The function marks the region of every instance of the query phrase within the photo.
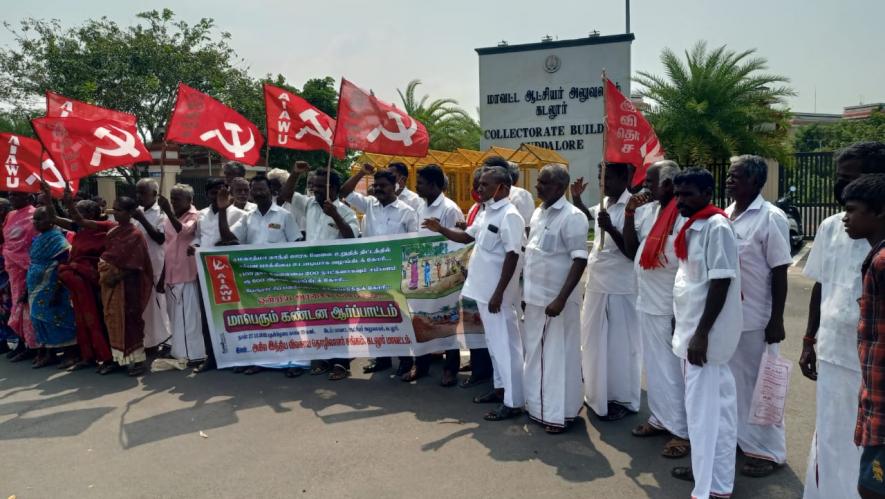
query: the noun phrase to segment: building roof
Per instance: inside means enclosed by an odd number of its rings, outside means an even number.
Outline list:
[[[559,48],[611,43],[628,42],[632,42],[635,38],[633,33],[603,36],[591,36],[583,38],[563,40],[537,42],[533,43],[508,45],[499,45],[494,47],[476,48],[475,51],[480,55],[484,55],[517,52],[544,50]]]

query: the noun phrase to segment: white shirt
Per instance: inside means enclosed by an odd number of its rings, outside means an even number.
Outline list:
[[[510,186],[509,198],[511,202],[523,218],[525,223],[525,227],[529,227],[533,215],[536,208],[536,205],[533,197],[531,193],[517,186]]]
[[[741,286],[737,241],[729,219],[720,215],[715,215],[706,220],[697,220],[689,227],[687,236],[688,260],[680,261],[674,284],[674,312],[676,324],[672,344],[674,354],[686,360],[689,343],[696,330],[705,307],[711,279],[731,279],[725,302],[708,336],[707,361],[718,365],[728,362],[736,349],[742,329]]]
[[[410,190],[406,187],[404,187],[398,196],[398,199],[406,204],[418,212],[421,206],[425,204],[423,199],[416,193]]]
[[[271,203],[270,208],[263,216],[259,209],[247,213],[229,228],[237,238],[240,244],[275,244],[285,242],[293,242],[301,239],[301,231],[291,213],[274,203]]]
[[[644,205],[637,209],[635,217],[637,228],[637,235],[640,241],[633,267],[637,276],[637,296],[636,307],[638,311],[651,315],[668,316],[673,316],[673,290],[676,274],[679,266],[678,259],[675,254],[675,238],[686,219],[678,214],[672,230],[664,246],[664,266],[651,269],[643,269],[639,263],[649,234],[661,211],[660,202],[655,202]]]
[[[786,216],[781,210],[765,200],[760,193],[745,211],[731,222],[738,241],[740,260],[743,314],[743,326],[745,331],[757,331],[765,329],[771,317],[772,298],[771,283],[771,269],[784,265],[789,265],[792,261],[789,234],[789,226]],[[733,202],[725,211],[731,217],[736,207]]]
[[[476,241],[469,261],[467,278],[462,290],[462,295],[484,303],[489,302],[499,282],[504,261],[507,253],[514,252],[521,255],[525,240],[524,221],[507,197],[496,202],[487,203],[485,208],[470,227],[465,231]],[[519,269],[518,266],[505,290],[503,303],[516,303],[519,299]]]
[[[244,208],[241,209],[247,213],[254,211],[257,207],[257,204],[253,203],[254,202],[247,201],[244,207]]]
[[[587,290],[602,293],[627,295],[636,293],[636,280],[632,261],[623,254],[607,233],[603,249],[599,248],[603,232],[596,219],[601,206],[598,204],[588,209],[594,219],[594,244],[589,256]],[[614,204],[608,197],[607,211],[614,227],[622,230],[624,223],[624,215],[625,207],[631,196],[629,191],[625,190]]]
[[[195,237],[193,243],[194,246],[199,246],[203,248],[210,248],[215,247],[221,238],[219,230],[218,213],[213,211],[211,205],[199,211],[198,225]],[[226,211],[229,225],[231,228],[247,213],[233,206],[229,206]]]
[[[400,234],[404,233],[417,232],[418,228],[417,211],[398,199],[384,207],[374,196],[366,196],[353,191],[346,199],[348,203],[364,214],[364,227],[363,236],[365,237]]]
[[[465,221],[464,215],[457,204],[442,193],[429,205],[422,199],[422,205],[418,211],[419,231],[424,232],[430,232],[424,229],[420,227],[426,219],[433,218],[437,218],[442,226],[448,228],[454,228],[456,223]]]
[[[872,248],[866,239],[851,239],[845,231],[841,220],[845,216],[843,212],[829,217],[822,222],[818,230],[804,270],[804,275],[821,284],[820,324],[816,337],[816,351],[818,359],[860,372],[857,344],[857,327],[860,313],[859,302],[862,292],[862,282],[861,265]]]
[[[144,236],[146,242],[154,276],[154,283],[158,282],[163,272],[165,257],[164,244],[159,244],[147,235],[147,231],[141,224],[136,222],[137,226]],[[161,233],[165,234],[165,225],[167,218],[165,214],[156,202],[154,205],[146,210],[139,206],[138,210],[143,212],[147,221],[153,228]]]
[[[558,296],[571,268],[574,259],[588,259],[587,236],[589,228],[589,222],[583,212],[567,201],[564,196],[545,209],[542,205],[535,210],[531,220],[529,237],[525,253],[524,284],[524,300],[528,305],[547,306]],[[570,295],[567,301],[580,302],[582,295],[577,285]]]
[[[316,201],[315,197],[295,192],[291,201],[292,213],[297,213],[301,216],[295,216],[296,221],[300,218],[304,220],[306,225],[301,228],[305,231],[305,241],[319,241],[341,239],[342,237],[337,225],[333,219],[324,213],[321,205]],[[352,231],[355,237],[359,237],[359,225],[355,212],[339,200],[332,201],[339,214]]]

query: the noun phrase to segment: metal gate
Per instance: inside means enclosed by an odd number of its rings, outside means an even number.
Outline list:
[[[793,203],[800,211],[802,218],[802,224],[806,238],[813,238],[820,223],[829,216],[839,212],[841,208],[834,198],[833,191],[835,180],[835,164],[833,160],[834,152],[816,152],[812,153],[796,153],[791,157],[786,165],[780,164],[780,170],[778,192],[781,197],[789,193],[792,186],[796,191],[792,193]]]

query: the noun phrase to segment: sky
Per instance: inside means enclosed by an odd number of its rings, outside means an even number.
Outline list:
[[[501,39],[513,44],[538,42],[546,34],[558,39],[583,38],[596,29],[604,36],[625,32],[625,1],[602,2],[598,0],[510,1],[450,0],[443,2],[393,0],[355,1],[192,0],[166,3],[133,0],[102,1],[96,0],[21,2],[3,1],[3,19],[14,24],[26,17],[59,19],[64,26],[77,26],[86,19],[105,16],[123,25],[135,24],[137,12],[168,7],[190,24],[204,17],[214,18],[219,29],[231,33],[230,43],[253,76],[280,73],[298,87],[307,79],[324,76],[345,77],[386,100],[398,100],[396,90],[416,78],[424,82],[417,92],[434,98],[452,97],[474,115],[478,105],[478,57],[473,49],[496,45]],[[768,59],[770,72],[788,77],[797,95],[787,102],[794,112],[841,113],[843,106],[885,101],[885,30],[881,29],[885,13],[884,0],[632,0],[631,31],[637,36],[632,48],[632,70],[661,74],[660,53],[665,46],[680,54],[702,39],[712,46],[726,45],[735,51],[757,48],[759,56]],[[9,31],[0,27],[0,47],[14,43]]]

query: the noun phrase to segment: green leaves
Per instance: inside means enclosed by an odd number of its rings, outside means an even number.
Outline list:
[[[428,105],[429,96],[425,95],[417,100],[416,95],[417,87],[421,84],[420,80],[414,79],[407,84],[405,92],[398,90],[405,112],[425,125],[430,136],[430,149],[452,151],[457,148],[479,149],[481,130],[478,123],[460,107],[455,99],[448,98],[432,100]]]

